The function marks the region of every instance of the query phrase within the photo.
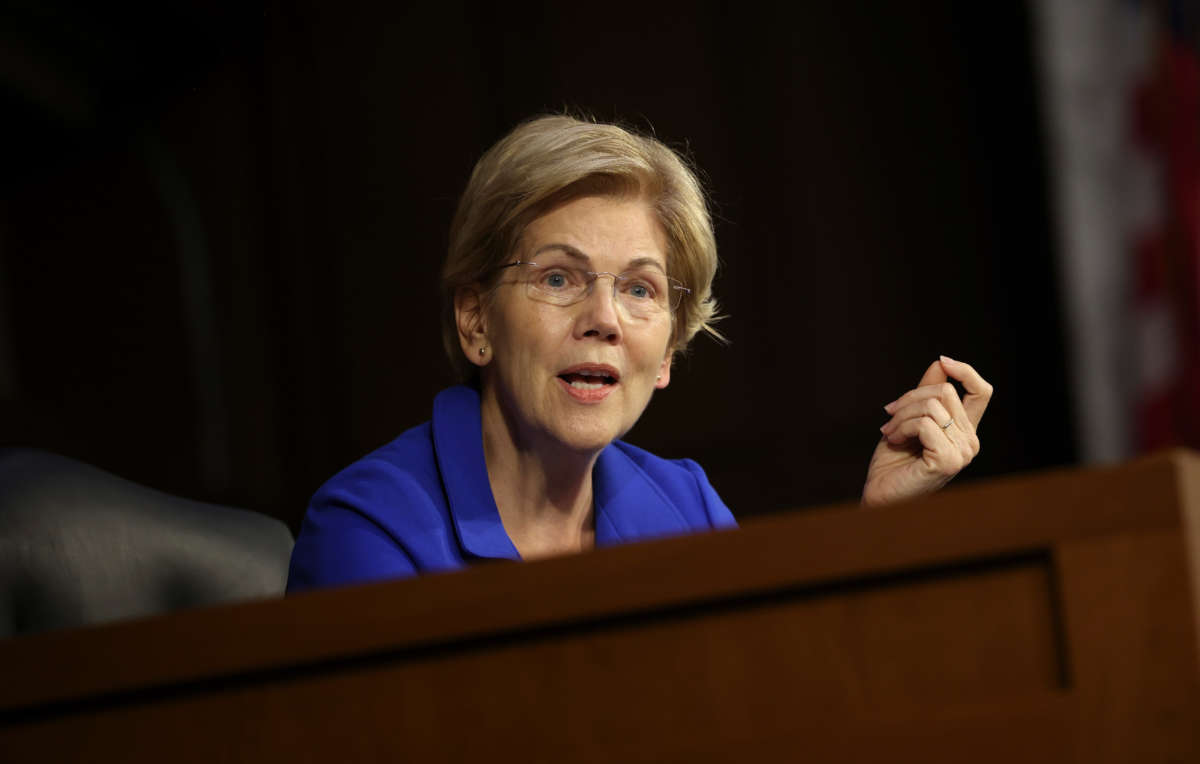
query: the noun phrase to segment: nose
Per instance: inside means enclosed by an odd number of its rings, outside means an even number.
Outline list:
[[[615,291],[616,277],[608,273],[600,273],[592,283],[590,292],[580,304],[580,311],[576,321],[576,336],[581,337],[594,337],[609,343],[619,342],[622,336]],[[609,277],[612,284],[602,283],[601,277]]]

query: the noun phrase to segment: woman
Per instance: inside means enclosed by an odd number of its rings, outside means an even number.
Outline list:
[[[553,115],[525,122],[483,155],[473,172],[454,218],[442,281],[445,301],[443,331],[447,352],[465,383],[436,396],[432,421],[409,431],[332,478],[313,497],[293,553],[288,591],[458,568],[481,559],[530,559],[636,540],[735,526],[735,521],[696,463],[664,460],[618,440],[639,418],[655,392],[670,383],[672,359],[701,331],[717,336],[711,286],[717,263],[716,246],[702,188],[684,162],[664,144],[617,127]],[[931,366],[918,386],[887,406],[890,418],[871,463],[862,500],[872,504],[914,496],[940,487],[970,461],[980,448],[974,432],[992,390],[968,365],[942,358]],[[969,394],[961,401],[947,377],[961,380]]]

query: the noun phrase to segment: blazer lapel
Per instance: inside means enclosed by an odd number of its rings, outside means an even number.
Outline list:
[[[480,402],[477,391],[465,386],[455,386],[440,393],[434,400],[433,427],[434,449],[450,511],[460,544],[466,553],[477,557],[519,560],[520,556],[504,529],[490,487],[482,445]]]
[[[609,445],[600,455],[593,473],[593,487],[595,499],[597,545],[602,546],[687,533],[690,529],[682,513],[639,466],[613,445]]]

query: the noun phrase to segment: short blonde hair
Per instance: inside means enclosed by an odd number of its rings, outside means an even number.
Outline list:
[[[461,287],[476,286],[487,292],[495,283],[498,267],[509,261],[526,226],[557,205],[588,194],[640,196],[650,204],[668,241],[667,270],[691,290],[675,312],[672,346],[680,354],[699,330],[723,340],[712,324],[719,318],[711,290],[718,263],[715,237],[703,188],[685,159],[661,142],[614,125],[557,115],[537,117],[520,124],[486,152],[475,165],[450,227],[448,254],[442,271],[443,339],[449,359],[462,380],[471,379],[476,369],[463,357],[454,312],[454,295]]]

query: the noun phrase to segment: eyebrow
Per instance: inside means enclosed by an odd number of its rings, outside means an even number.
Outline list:
[[[537,256],[547,251],[558,250],[573,258],[590,264],[592,258],[581,250],[571,245],[563,243],[549,243],[540,247],[530,255],[536,261]],[[666,272],[664,265],[652,257],[645,256],[632,259],[623,270],[648,266],[654,266],[665,274]]]

